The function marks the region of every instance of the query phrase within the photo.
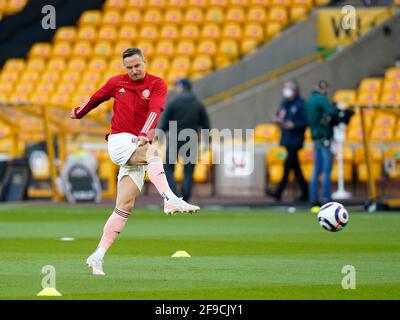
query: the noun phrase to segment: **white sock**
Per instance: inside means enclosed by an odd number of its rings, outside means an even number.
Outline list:
[[[101,247],[97,247],[97,248],[94,253],[98,258],[103,259],[105,254],[107,250],[107,249]]]
[[[165,202],[173,201],[178,200],[180,199],[170,190],[168,191],[167,191],[160,195],[163,197]]]

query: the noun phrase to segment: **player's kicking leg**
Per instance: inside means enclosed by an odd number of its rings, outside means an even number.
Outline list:
[[[86,263],[92,270],[93,275],[105,275],[103,268],[104,256],[106,252],[121,232],[127,222],[129,215],[133,208],[135,199],[140,193],[139,189],[129,176],[124,176],[118,184],[116,206],[113,212],[105,224],[102,237],[98,246],[94,253],[87,258]]]
[[[137,148],[129,160],[128,163],[132,165],[146,161],[148,168],[148,175],[151,182],[153,183],[164,200],[164,212],[169,215],[173,215],[179,212],[184,213],[194,213],[200,210],[199,206],[192,205],[186,202],[181,198],[179,198],[172,192],[167,181],[162,160],[160,156],[160,151],[148,144]]]

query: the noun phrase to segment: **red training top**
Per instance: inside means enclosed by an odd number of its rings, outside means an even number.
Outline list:
[[[144,79],[140,81],[134,81],[126,74],[117,75],[110,78],[105,85],[104,85],[79,107],[74,108],[75,117],[80,119],[93,109],[103,102],[108,100],[113,97],[115,100],[113,106],[113,116],[111,122],[111,134],[126,132],[139,136],[148,137],[151,141],[153,135],[148,136],[149,131],[155,128],[166,101],[167,95],[167,87],[166,82],[162,79],[153,75],[146,73]]]

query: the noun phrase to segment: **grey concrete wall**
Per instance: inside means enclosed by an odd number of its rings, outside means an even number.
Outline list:
[[[281,99],[281,90],[284,81],[294,78],[298,80],[301,86],[303,96],[307,96],[319,79],[327,79],[332,85],[332,93],[337,89],[356,88],[362,78],[375,75],[383,75],[384,70],[393,64],[397,57],[400,57],[400,15],[398,14],[364,36],[356,43],[344,49],[330,58],[324,64],[312,63],[283,76],[274,83],[270,81],[236,96],[229,102],[223,102],[208,107],[212,125],[217,128],[253,128],[258,123],[270,121]]]
[[[313,16],[305,21],[296,24],[283,31],[280,36],[270,41],[266,46],[261,48],[254,53],[247,56],[234,65],[217,71],[208,76],[198,80],[194,84],[194,91],[203,99],[235,86],[243,82],[254,78],[286,65],[290,62],[300,59],[315,52],[316,44],[315,16]]]

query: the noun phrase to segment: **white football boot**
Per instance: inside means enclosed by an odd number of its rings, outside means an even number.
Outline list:
[[[104,271],[103,270],[103,260],[98,257],[94,254],[92,254],[87,258],[86,263],[90,269],[91,267],[92,269],[92,274],[95,275],[105,275]]]
[[[186,203],[182,198],[178,198],[174,200],[164,201],[164,213],[168,215],[174,215],[179,212],[182,213],[194,213],[199,211],[200,207]]]

